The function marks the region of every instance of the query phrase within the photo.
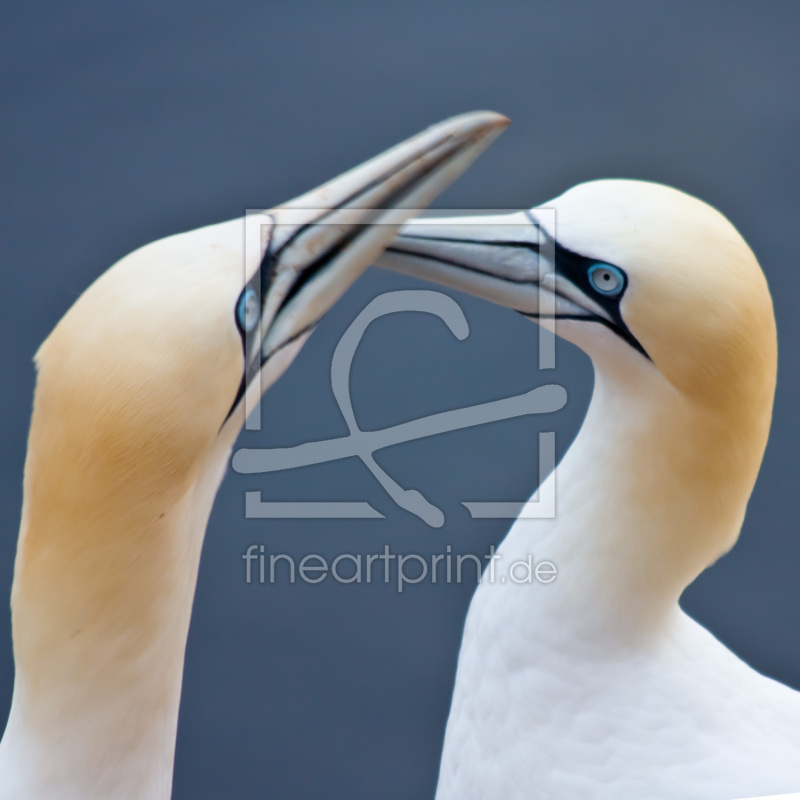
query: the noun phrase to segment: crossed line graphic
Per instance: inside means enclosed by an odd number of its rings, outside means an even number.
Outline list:
[[[350,394],[350,374],[355,352],[369,325],[378,318],[397,312],[415,311],[438,316],[458,340],[463,341],[469,334],[469,326],[463,311],[456,301],[441,292],[426,290],[402,290],[381,295],[373,299],[349,326],[335,348],[331,365],[331,380],[334,396],[349,430],[348,436],[304,443],[293,447],[266,449],[242,448],[235,453],[232,464],[235,471],[242,474],[268,473],[328,462],[355,456],[361,460],[396,504],[436,529],[446,521],[443,511],[432,503],[417,489],[403,487],[375,462],[374,453],[386,447],[448,432],[531,414],[549,413],[560,410],[566,404],[567,396],[564,387],[554,384],[541,386],[525,393],[489,402],[438,413],[376,431],[364,431],[358,426]],[[369,503],[294,503],[260,504],[260,492],[247,492],[247,510],[255,509],[251,516],[306,517],[383,517]],[[520,503],[464,503],[474,516],[516,516]],[[544,474],[552,468],[552,458],[543,458],[540,450],[540,473]]]

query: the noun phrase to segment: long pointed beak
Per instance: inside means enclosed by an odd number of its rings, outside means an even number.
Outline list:
[[[396,239],[378,261],[378,265],[465,292],[513,309],[527,316],[536,317],[603,314],[603,310],[555,268],[556,241],[530,212],[515,212],[510,214],[418,219],[405,225]]]
[[[465,292],[524,313],[534,314],[540,309],[541,289],[553,267],[546,258],[542,231],[524,211],[510,214],[423,218],[407,223],[377,263],[383,267]]]
[[[312,329],[339,297],[393,239],[402,224],[423,209],[473,162],[509,123],[507,118],[492,112],[473,112],[442,122],[314,190],[282,206],[248,219],[247,237],[256,236],[263,258],[246,289],[259,299],[260,324],[248,343],[248,380],[279,350]]]
[[[631,333],[621,316],[619,298],[602,294],[590,285],[589,274],[600,262],[571,251],[560,245],[555,238],[555,218],[551,209],[537,208],[511,214],[418,219],[406,224],[378,261],[377,265],[465,292],[515,310],[556,332],[557,320],[602,323],[647,357],[646,352]]]

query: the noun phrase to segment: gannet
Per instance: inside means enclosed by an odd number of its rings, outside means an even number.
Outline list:
[[[578,185],[544,206],[508,215],[419,220],[408,224],[378,264],[480,296],[519,311],[583,349],[593,361],[596,386],[580,433],[547,482],[555,485],[556,511],[553,519],[517,519],[496,554],[493,581],[485,574],[468,609],[437,789],[437,800],[592,798],[596,800],[721,800],[800,790],[800,693],[755,672],[678,607],[685,586],[736,543],[768,437],[776,378],[776,332],[771,299],[764,275],[746,243],[724,215],[695,198],[666,186],[630,180],[601,180]],[[551,584],[515,582],[509,566],[530,556],[555,562],[559,576]]]
[[[159,240],[123,258],[88,289],[62,319],[36,355],[38,374],[25,471],[23,509],[12,595],[13,642],[16,672],[11,712],[0,748],[0,799],[7,800],[163,800],[170,796],[184,652],[202,542],[214,499],[247,407],[284,372],[322,315],[370,263],[408,218],[460,174],[508,123],[502,116],[484,111],[445,121],[281,208]]]

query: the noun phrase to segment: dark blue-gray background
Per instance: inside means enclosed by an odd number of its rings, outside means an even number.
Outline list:
[[[2,64],[2,242],[0,447],[0,595],[10,590],[36,347],[88,282],[128,251],[163,235],[211,223],[287,200],[440,119],[469,109],[492,108],[512,117],[514,125],[438,203],[440,207],[517,208],[540,203],[583,179],[622,176],[665,181],[702,197],[729,215],[757,252],[773,290],[780,336],[781,364],[772,438],[739,546],[688,590],[684,606],[758,669],[800,688],[798,493],[796,409],[800,406],[800,285],[797,278],[797,221],[800,205],[799,5],[789,2],[421,2],[42,3],[7,0],[0,11],[0,60]],[[458,343],[435,318],[401,314],[373,325],[354,362],[353,395],[360,424],[371,429],[453,407],[503,397],[555,378],[570,391],[567,409],[546,419],[520,419],[394,447],[378,459],[405,486],[419,488],[448,514],[446,527],[434,531],[393,505],[362,465],[351,460],[269,476],[229,476],[221,489],[208,531],[188,647],[175,772],[175,798],[427,798],[433,791],[462,623],[473,586],[418,584],[401,595],[387,585],[245,585],[241,554],[250,543],[293,555],[379,552],[387,542],[396,553],[483,552],[503,537],[507,522],[470,520],[460,500],[523,500],[536,486],[537,430],[556,427],[561,453],[580,426],[593,383],[588,360],[570,346],[560,346],[556,373],[536,373],[536,328],[512,313],[461,297],[473,333]],[[336,307],[264,404],[265,430],[241,437],[248,446],[288,445],[347,433],[329,388],[330,354],[338,336],[370,298],[383,290],[421,285],[372,269]],[[387,516],[374,522],[244,520],[244,492],[257,489],[271,500],[368,500]],[[0,614],[0,717],[11,700],[12,662],[7,613]]]

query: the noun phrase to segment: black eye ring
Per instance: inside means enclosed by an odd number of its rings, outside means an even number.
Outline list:
[[[589,267],[588,273],[588,279],[591,286],[597,291],[605,296],[614,297],[620,295],[625,287],[625,274],[618,268],[610,264],[602,262],[598,262]]]
[[[236,312],[236,318],[237,324],[243,334],[248,334],[252,332],[258,324],[261,312],[259,299],[255,290],[251,287],[246,287],[242,293],[237,303]]]

